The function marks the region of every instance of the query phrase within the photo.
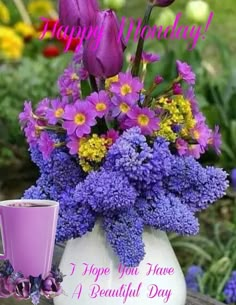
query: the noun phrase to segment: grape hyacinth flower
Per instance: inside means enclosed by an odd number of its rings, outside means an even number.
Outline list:
[[[194,292],[199,292],[200,290],[199,288],[199,284],[198,280],[205,274],[200,266],[193,265],[188,268],[187,273],[185,277],[186,283],[188,289]]]
[[[236,301],[236,271],[233,271],[230,278],[226,284],[224,288],[224,295],[226,300],[225,300],[227,304],[235,303]]]
[[[96,122],[95,118],[96,114],[92,108],[90,103],[85,101],[78,101],[73,105],[67,105],[65,108],[65,112],[63,116],[65,120],[63,124],[63,129],[64,127],[67,131],[68,135],[74,135],[80,138],[87,134],[89,134],[91,130],[91,126],[95,126]]]
[[[123,100],[127,102],[131,102],[131,103],[138,100],[139,99],[139,95],[141,91],[143,88],[143,84],[139,78],[137,77],[132,77],[131,73],[119,73],[118,82],[114,82],[111,86],[110,91],[119,97]]]
[[[142,134],[146,135],[150,135],[155,131],[159,129],[159,120],[156,116],[155,112],[154,112],[148,108],[139,108],[138,106],[134,106],[127,114],[127,117],[129,117],[125,120],[124,125],[125,127],[130,128],[137,126],[141,129]]]
[[[190,85],[194,85],[196,77],[193,71],[192,70],[191,65],[190,67],[187,63],[177,60],[176,62],[177,68],[179,75],[186,83]]]

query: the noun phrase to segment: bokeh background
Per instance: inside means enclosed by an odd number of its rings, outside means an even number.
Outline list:
[[[200,25],[204,28],[210,12],[214,11],[214,17],[204,40],[199,41],[193,52],[186,51],[186,41],[146,41],[145,51],[152,51],[161,55],[161,61],[152,67],[148,72],[150,78],[157,74],[163,74],[166,80],[172,79],[175,74],[175,62],[177,58],[191,64],[197,74],[197,95],[200,106],[206,116],[210,126],[219,125],[222,135],[222,154],[218,156],[208,153],[201,161],[206,164],[214,164],[224,168],[228,171],[231,185],[225,197],[201,215],[201,233],[198,237],[184,238],[174,235],[169,236],[181,264],[186,273],[192,265],[199,266],[198,278],[193,276],[192,288],[217,299],[225,302],[224,288],[233,271],[236,270],[236,169],[236,112],[236,27],[235,23],[236,9],[236,0],[176,0],[172,6],[164,9],[158,8],[153,12],[151,23],[166,26],[173,23],[177,12],[183,12],[181,23],[191,25]],[[33,183],[37,176],[37,170],[30,161],[26,144],[18,123],[18,115],[22,108],[25,100],[30,100],[35,104],[43,98],[57,96],[57,80],[59,75],[66,67],[74,51],[63,53],[65,41],[56,41],[48,35],[42,42],[39,38],[43,25],[38,17],[42,16],[50,18],[52,22],[58,18],[57,7],[57,1],[49,0],[0,0],[0,199],[20,197],[24,189]],[[136,18],[143,16],[146,0],[103,0],[101,4],[104,8],[111,7],[117,11],[118,15]],[[130,40],[126,54],[127,61],[135,50],[136,44]]]

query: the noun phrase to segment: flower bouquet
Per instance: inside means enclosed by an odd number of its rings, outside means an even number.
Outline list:
[[[137,267],[145,256],[145,246],[142,236],[145,228],[149,227],[167,232],[171,231],[183,235],[194,235],[198,233],[199,227],[196,213],[206,208],[224,195],[228,185],[227,175],[223,170],[210,166],[204,167],[196,160],[209,149],[213,149],[219,154],[221,141],[218,125],[213,131],[208,127],[204,115],[200,112],[194,92],[195,75],[188,63],[176,61],[176,78],[163,90],[163,78],[158,74],[149,85],[146,80],[148,65],[157,63],[160,59],[159,55],[143,52],[144,39],[140,38],[136,53],[131,60],[131,68],[121,73],[125,46],[122,40],[117,39],[119,30],[117,17],[112,10],[99,11],[94,1],[87,1],[86,5],[80,0],[78,7],[62,6],[65,1],[61,1],[62,19],[63,23],[96,22],[105,28],[100,44],[96,50],[91,47],[93,43],[92,39],[88,40],[80,51],[75,54],[70,65],[59,78],[58,83],[60,96],[54,99],[47,98],[38,103],[37,109],[32,109],[31,102],[25,102],[24,110],[19,116],[22,128],[29,144],[32,159],[39,168],[40,176],[35,185],[25,192],[24,198],[33,199],[52,199],[60,202],[59,222],[57,232],[57,242],[80,238],[93,229],[98,219],[107,240],[121,264],[127,267]],[[159,1],[149,2],[143,23],[147,25],[153,6],[164,6],[173,1]],[[77,257],[80,253],[72,253]]]

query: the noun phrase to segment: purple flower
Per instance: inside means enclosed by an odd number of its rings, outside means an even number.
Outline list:
[[[111,77],[117,74],[121,71],[123,64],[123,53],[125,47],[121,39],[118,38],[119,32],[119,23],[116,14],[111,10],[106,10],[98,13],[97,18],[97,24],[98,28],[103,28],[103,32],[99,43],[98,45],[97,38],[93,37],[86,41],[84,48],[84,55],[83,59],[84,63],[84,66],[89,73],[90,74],[96,77],[100,77],[105,78]]]
[[[36,111],[37,116],[39,116],[43,117],[47,111],[50,105],[50,100],[47,98],[44,99],[38,103]]]
[[[55,143],[54,142],[49,135],[48,132],[42,132],[39,140],[38,141],[39,149],[42,153],[44,159],[47,160],[51,155],[55,147]]]
[[[185,92],[185,98],[190,102],[193,114],[195,115],[199,113],[199,109],[198,102],[197,102],[195,94],[194,89],[195,88],[191,87]]]
[[[174,83],[172,88],[174,96],[175,95],[182,95],[183,94],[183,90],[181,85],[178,83]]]
[[[119,132],[113,129],[110,129],[106,134],[101,137],[106,138],[104,139],[108,140],[108,145],[110,146],[114,144],[119,137]]]
[[[160,56],[159,54],[151,53],[143,52],[142,55],[142,60],[145,64],[152,63],[159,61],[160,61]],[[132,55],[131,58],[131,62],[134,62],[135,56],[136,55]]]
[[[115,94],[123,100],[131,103],[135,102],[139,99],[139,95],[141,91],[143,88],[143,84],[138,77],[132,77],[131,73],[130,72],[126,73],[120,73],[118,82],[116,82],[112,83],[110,91]]]
[[[201,155],[202,154],[204,153],[204,149],[201,145],[197,144],[190,144],[189,143],[187,152],[186,156],[192,156],[196,159],[199,159]]]
[[[119,115],[119,119],[123,119],[126,114],[127,116],[127,114],[136,103],[136,101],[123,101],[125,100],[120,97],[116,96],[113,96],[111,100],[111,102],[114,107],[112,110],[112,117],[118,117]]]
[[[93,109],[96,113],[96,116],[100,118],[101,118],[107,114],[109,110],[109,107],[110,99],[107,92],[103,90],[104,91],[100,91],[97,93],[95,92],[88,96],[87,99],[91,104]]]
[[[90,103],[85,101],[78,101],[73,105],[67,105],[65,108],[65,112],[63,116],[65,120],[62,127],[66,129],[69,136],[74,135],[75,135],[79,138],[83,137],[85,134],[89,134],[91,130],[91,126],[95,126],[96,122],[95,118],[96,114],[92,108]]]
[[[9,277],[5,277],[4,275],[0,273],[0,298],[7,298],[13,295],[13,294],[15,290],[15,286],[11,281]]]
[[[67,141],[67,146],[69,149],[69,151],[71,155],[75,155],[78,154],[79,148],[79,142],[80,142],[78,138],[73,136],[71,138],[70,136],[68,143]]]
[[[231,182],[232,186],[236,191],[236,168],[234,168],[231,172],[230,178],[231,176]]]
[[[136,198],[137,194],[134,188],[130,184],[127,177],[120,173],[113,171],[106,170],[102,170],[97,172],[91,172],[87,177],[84,182],[80,183],[76,188],[75,195],[79,202],[80,202],[84,205],[89,205],[96,212],[102,213],[104,214],[116,211],[121,211],[125,209],[129,208],[134,205]]]
[[[61,75],[58,81],[58,85],[60,93],[62,97],[73,97],[74,100],[76,100],[80,98],[80,83],[78,80],[72,79],[72,77],[65,69],[65,74]]]
[[[185,156],[187,154],[188,148],[188,143],[184,140],[180,138],[179,137],[176,141],[176,147],[179,155],[181,156]]]
[[[220,155],[221,153],[221,152],[220,148],[222,144],[222,140],[221,135],[219,131],[219,126],[215,126],[215,128],[212,132],[208,142],[209,145],[213,147],[217,154]]]
[[[153,6],[166,7],[172,4],[175,0],[149,0],[149,1]]]
[[[192,70],[191,65],[190,67],[187,63],[176,60],[177,68],[179,75],[184,81],[190,85],[194,85],[196,77],[193,71]]]
[[[138,106],[134,106],[127,114],[128,118],[126,119],[124,123],[127,128],[131,128],[137,126],[141,129],[142,134],[146,135],[150,135],[155,131],[159,129],[159,120],[156,116],[154,112],[148,108],[139,108]]]
[[[97,11],[100,9],[96,0],[69,0],[71,1],[65,0],[60,0],[59,3],[59,19],[61,24],[65,26],[75,27],[76,26],[89,27],[89,26],[94,24],[96,17]]]
[[[24,130],[24,131],[27,141],[30,145],[35,145],[37,142],[38,138],[38,134],[36,128],[37,123],[35,122],[31,122],[30,120]]]
[[[56,282],[56,280],[53,275],[53,274],[50,273],[42,282],[42,291],[45,297],[50,298],[52,298],[58,296],[62,293],[62,288],[60,283],[58,282]]]
[[[206,126],[205,122],[197,122],[195,126],[191,129],[191,133],[193,137],[201,146],[206,147],[209,141],[211,134],[211,132],[207,125]]]
[[[22,126],[23,125],[24,125],[29,121],[33,120],[33,114],[32,103],[30,102],[25,101],[24,104],[24,111],[19,114],[19,120]]]
[[[141,218],[133,209],[129,209],[123,213],[107,216],[104,220],[103,226],[106,233],[107,239],[111,245],[114,251],[118,256],[120,260],[121,264],[127,267],[133,267],[138,266],[143,259],[145,254],[144,245],[142,238],[143,228],[143,222]]]
[[[230,278],[226,284],[223,291],[225,296],[225,300],[227,304],[232,304],[236,302],[236,271],[233,271]]]
[[[185,278],[187,286],[188,289],[194,292],[198,292],[200,291],[199,284],[199,279],[203,277],[204,273],[201,267],[193,265],[188,268],[187,273]]]
[[[161,84],[164,80],[164,78],[162,76],[158,75],[157,75],[154,80],[155,84],[157,85]]]
[[[30,283],[29,279],[22,278],[18,278],[15,283],[16,285],[15,295],[17,299],[21,300],[25,300],[29,299],[30,295]]]
[[[66,105],[65,102],[61,102],[60,99],[56,99],[51,101],[51,108],[48,109],[45,116],[48,121],[49,124],[51,124],[55,125],[58,121],[60,119],[63,117],[65,105]]]

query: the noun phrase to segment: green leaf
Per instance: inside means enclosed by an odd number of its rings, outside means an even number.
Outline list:
[[[88,81],[81,81],[81,87],[82,97],[85,98],[90,95],[92,91],[91,92],[91,88],[90,85]]]

